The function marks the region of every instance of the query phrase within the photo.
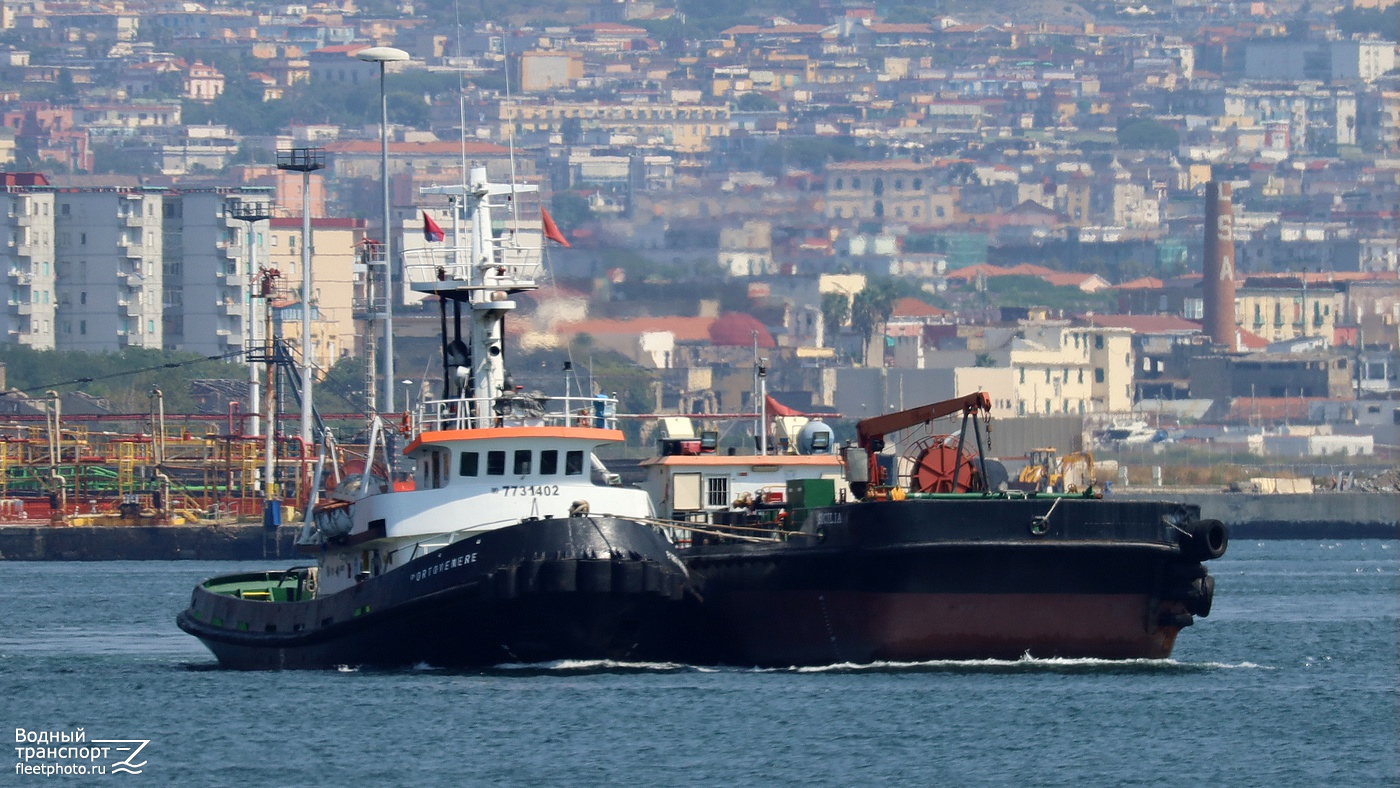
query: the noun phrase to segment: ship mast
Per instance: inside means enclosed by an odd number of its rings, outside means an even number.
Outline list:
[[[526,259],[529,252],[513,244],[504,247],[493,237],[492,198],[539,191],[535,185],[494,184],[488,181],[485,166],[472,167],[466,186],[425,187],[421,193],[457,196],[470,224],[470,240],[466,249],[453,248],[438,263],[429,282],[418,276],[411,284],[413,289],[437,294],[442,300],[444,332],[444,388],[450,396],[463,397],[478,403],[511,394],[503,341],[506,315],[517,307],[512,294],[537,288],[534,274],[539,262]],[[461,313],[465,306],[471,326],[468,338],[462,338]],[[450,301],[453,309],[453,329],[447,332],[447,306]]]

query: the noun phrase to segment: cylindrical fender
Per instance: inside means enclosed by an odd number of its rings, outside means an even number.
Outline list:
[[[572,593],[577,591],[577,579],[578,561],[570,559],[544,561],[539,572],[541,590],[545,592],[566,593]]]
[[[1194,522],[1186,526],[1187,534],[1181,535],[1179,541],[1183,555],[1192,560],[1201,561],[1216,559],[1224,555],[1228,546],[1228,529],[1220,520],[1207,519]]]
[[[1200,617],[1206,617],[1210,615],[1215,587],[1215,579],[1207,574],[1206,576],[1197,580],[1195,586],[1196,593],[1186,600],[1186,607],[1189,612]]]
[[[1159,614],[1158,625],[1165,628],[1183,628],[1191,626],[1194,622],[1192,616],[1188,613],[1163,613]]]
[[[579,592],[590,593],[607,593],[611,591],[612,581],[612,562],[607,559],[580,559],[577,563],[577,570],[576,587]]]

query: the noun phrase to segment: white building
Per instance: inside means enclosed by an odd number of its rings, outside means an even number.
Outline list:
[[[53,193],[50,189],[36,190],[29,187],[7,187],[0,195],[0,237],[0,265],[5,273],[7,298],[0,308],[0,344],[17,344],[39,349],[53,349],[56,304],[53,234]]]
[[[231,202],[241,196],[248,198],[255,196],[231,188],[171,192],[164,196],[165,275],[164,288],[165,347],[210,355],[220,355],[241,350],[252,335],[248,323],[248,300],[251,287],[248,256],[250,242],[258,264],[268,262],[267,221],[257,224],[250,239],[247,223],[234,218],[230,210]],[[270,202],[270,195],[263,195],[265,202]]]
[[[772,254],[772,225],[765,221],[746,221],[739,227],[721,228],[718,256],[718,265],[732,277],[756,276],[777,273]]]
[[[1245,45],[1245,76],[1250,79],[1304,81],[1315,80],[1326,82],[1357,81],[1370,82],[1394,68],[1396,63],[1396,45],[1395,41],[1371,40],[1298,41],[1281,40],[1252,40]]]
[[[55,197],[56,216],[54,220],[58,330],[55,339],[56,349],[104,352],[130,347],[163,348],[162,308],[163,202],[160,190],[140,188],[120,188],[57,193]]]
[[[1015,415],[1080,415],[1088,413],[1120,413],[1131,411],[1133,374],[1132,330],[1126,329],[1071,325],[1067,320],[1023,321],[1023,337],[1014,344],[1010,354]]]

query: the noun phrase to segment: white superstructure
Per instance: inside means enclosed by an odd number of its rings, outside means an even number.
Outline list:
[[[405,253],[404,281],[414,290],[439,297],[444,325],[442,396],[421,401],[405,425],[409,442],[403,453],[412,464],[412,484],[390,484],[383,471],[392,461],[348,479],[320,506],[303,534],[302,545],[322,545],[318,593],[333,593],[463,539],[532,519],[565,518],[582,512],[648,520],[655,515],[646,491],[617,486],[595,455],[599,446],[625,439],[617,425],[616,400],[604,396],[548,397],[528,395],[510,385],[502,343],[505,317],[515,306],[512,294],[536,288],[542,249],[522,247],[514,233],[498,244],[492,237],[491,200],[536,190],[487,183],[484,168],[475,168],[467,186],[440,191],[462,197],[471,229],[469,244]],[[380,439],[377,426],[371,438],[371,458]]]

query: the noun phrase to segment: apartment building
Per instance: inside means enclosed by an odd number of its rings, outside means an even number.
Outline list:
[[[55,195],[54,237],[55,243],[56,349],[109,353],[128,347],[163,348],[163,198],[160,190],[138,187],[59,191]]]
[[[1067,319],[1022,322],[1023,339],[1016,342],[1009,354],[1015,415],[1081,415],[1086,413],[1129,412],[1132,404],[1133,366],[1132,331],[1128,329],[1072,325]]]
[[[728,106],[670,103],[645,104],[637,103],[565,102],[531,103],[502,101],[500,105],[500,139],[534,132],[563,133],[566,128],[584,133],[596,130],[633,137],[638,147],[665,147],[680,153],[696,153],[710,150],[714,140],[728,136],[730,115]]]
[[[221,189],[173,191],[164,195],[162,208],[164,241],[163,322],[165,326],[164,347],[209,355],[221,355],[240,352],[251,335],[248,305],[251,283],[248,256],[251,250],[259,261],[267,261],[265,224],[248,234],[247,223],[233,217],[232,201],[260,196],[267,202],[266,190]]]
[[[312,292],[309,300],[312,310],[311,354],[313,365],[321,374],[341,359],[357,352],[354,310],[356,246],[366,238],[366,221],[359,219],[329,218],[312,218]],[[283,333],[298,349],[300,335],[302,264],[302,217],[278,217],[271,220],[268,232],[267,263],[281,274],[279,286],[290,296],[277,315],[284,321]]]
[[[1325,283],[1314,284],[1311,289],[1298,279],[1281,279],[1277,284],[1269,285],[1262,279],[1247,280],[1246,285],[1236,291],[1235,308],[1237,325],[1271,342],[1287,341],[1311,337],[1320,338],[1325,345],[1332,345],[1338,315],[1342,309],[1345,298],[1342,286]]]
[[[0,344],[17,344],[39,349],[53,349],[55,344],[55,312],[56,304],[53,225],[54,195],[42,176],[34,176],[28,179],[5,176],[6,183],[0,193],[0,237],[4,243],[0,248],[0,265],[5,272],[7,291],[5,303],[0,306]],[[19,181],[34,184],[29,186],[11,185]]]
[[[1395,67],[1396,42],[1374,39],[1287,41],[1255,40],[1246,43],[1244,69],[1246,78],[1257,79],[1301,81],[1312,80],[1337,82],[1358,80],[1365,82],[1373,81]]]
[[[910,160],[884,160],[867,162],[847,162],[828,165],[827,170],[825,216],[830,219],[882,219],[926,225],[951,223],[956,211],[957,196],[952,193],[939,191],[937,187],[942,181],[938,165]]]
[[[53,189],[42,177],[24,173],[4,175],[0,187],[0,237],[9,242],[1,249],[9,292],[0,314],[0,344],[19,344],[44,349],[110,352],[130,347],[178,349],[210,355],[240,352],[248,338],[249,253],[265,263],[268,255],[266,225],[252,236],[230,210],[230,202],[254,197],[270,203],[270,189],[246,187],[176,190],[136,187],[85,189]]]

